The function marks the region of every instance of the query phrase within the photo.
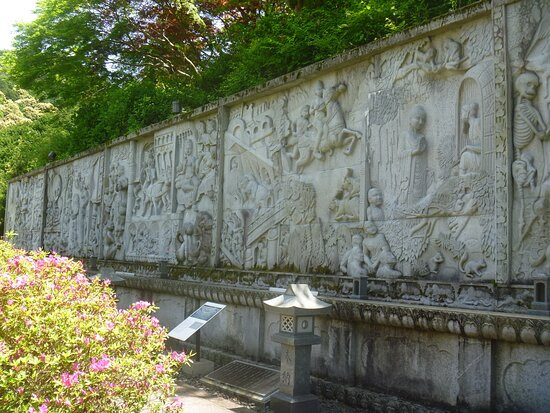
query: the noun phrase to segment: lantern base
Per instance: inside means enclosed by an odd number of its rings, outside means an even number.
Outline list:
[[[319,410],[319,402],[318,397],[312,394],[301,395],[297,395],[293,397],[287,395],[279,391],[271,397],[270,408],[273,413],[317,413]]]

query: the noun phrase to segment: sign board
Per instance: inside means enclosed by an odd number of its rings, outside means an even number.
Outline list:
[[[185,341],[201,328],[209,321],[213,318],[226,307],[225,305],[211,302],[206,302],[182,322],[168,333],[169,337]]]

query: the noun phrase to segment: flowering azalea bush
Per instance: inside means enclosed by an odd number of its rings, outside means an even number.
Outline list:
[[[179,410],[182,404],[179,400],[168,402],[174,390],[174,372],[188,361],[188,355],[176,352],[166,353],[164,347],[167,332],[151,314],[155,308],[147,302],[136,302],[127,310],[117,310],[113,291],[106,282],[96,278],[91,281],[84,275],[82,265],[68,258],[39,251],[29,253],[13,248],[8,242],[0,240],[0,410],[8,412],[138,412],[146,405],[149,412]]]

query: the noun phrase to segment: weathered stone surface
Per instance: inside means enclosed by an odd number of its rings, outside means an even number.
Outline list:
[[[545,222],[550,213],[545,154],[550,122],[547,105],[548,75],[548,4],[529,0],[507,4],[484,5],[304,69],[191,113],[148,128],[96,151],[91,151],[11,182],[5,226],[19,233],[18,244],[29,248],[42,246],[75,256],[97,256],[109,260],[164,261],[187,266],[225,265],[245,269],[290,269],[305,273],[343,274],[354,278],[368,275],[373,280],[403,280],[395,285],[374,282],[369,287],[370,296],[440,305],[510,310],[527,309],[533,296],[527,289],[518,297],[497,297],[489,282],[530,285],[533,277],[548,273],[550,233]]]
[[[42,247],[77,257],[99,257],[99,267],[136,274],[119,293],[122,305],[136,298],[158,300],[161,320],[170,327],[207,299],[228,304],[228,310],[202,335],[207,345],[249,358],[275,361],[281,356],[270,340],[279,320],[261,310],[262,301],[271,296],[268,287],[285,287],[291,283],[307,283],[333,305],[333,311],[317,328],[325,341],[313,351],[315,375],[453,408],[540,411],[547,401],[541,386],[548,388],[547,347],[550,343],[549,317],[526,315],[532,308],[534,280],[550,276],[550,4],[541,0],[495,0],[323,61],[128,136],[12,180],[7,191],[6,230],[17,231],[16,244],[26,248]],[[352,398],[374,410],[391,410],[391,403],[328,386],[337,398]],[[345,299],[353,293],[353,281],[367,276],[367,301]],[[529,392],[516,384],[529,371],[534,373]],[[159,261],[168,261],[166,279],[160,279]]]

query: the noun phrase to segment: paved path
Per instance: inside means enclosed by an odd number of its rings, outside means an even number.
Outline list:
[[[184,407],[184,411],[187,413],[253,413],[255,411],[242,406],[230,400],[225,399],[188,385],[180,383],[177,388],[177,395],[183,397]]]

